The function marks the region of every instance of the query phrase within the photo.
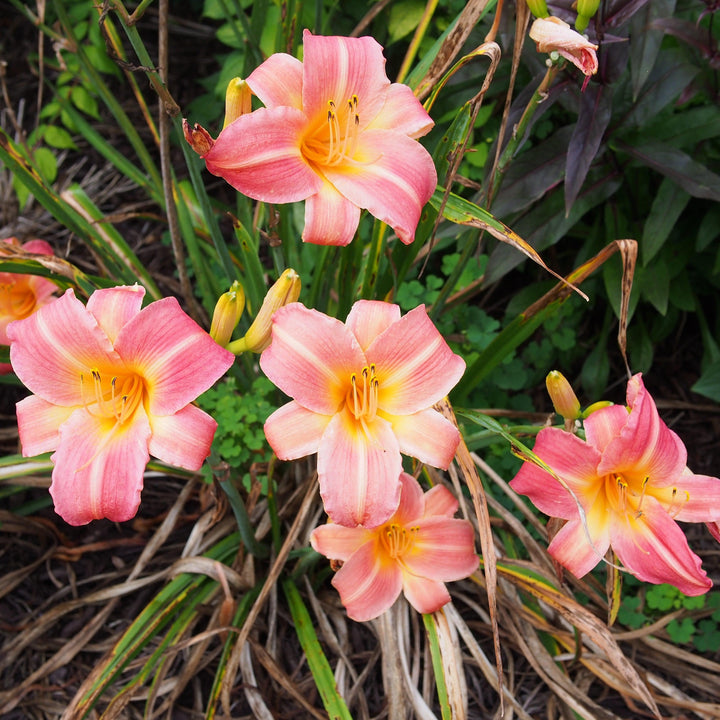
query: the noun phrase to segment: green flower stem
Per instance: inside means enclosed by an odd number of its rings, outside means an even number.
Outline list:
[[[553,64],[548,69],[542,81],[533,94],[520,119],[514,128],[512,135],[501,155],[491,177],[491,185],[485,206],[489,208],[498,190],[508,166],[525,140],[525,134],[532,119],[539,106],[546,98],[547,93],[559,69],[559,65]]]
[[[383,243],[387,229],[387,224],[376,220],[373,227],[373,233],[366,265],[360,297],[364,299],[373,299],[373,295],[378,277],[380,259]]]

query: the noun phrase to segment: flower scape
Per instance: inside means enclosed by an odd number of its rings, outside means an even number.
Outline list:
[[[503,3],[194,3],[54,3],[10,3],[2,21],[12,32],[13,52],[0,67],[0,384],[0,717],[48,720],[120,719],[336,718],[340,720],[716,718],[720,702],[720,480],[717,476],[718,331],[717,9],[713,3],[652,3],[648,0]]]

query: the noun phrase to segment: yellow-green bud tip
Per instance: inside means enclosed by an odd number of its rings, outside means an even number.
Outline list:
[[[527,0],[527,4],[531,12],[535,17],[540,18],[545,18],[549,16],[549,12],[545,0]]]
[[[252,111],[252,92],[249,86],[243,79],[236,77],[230,81],[226,89],[225,116],[223,129],[239,117]]]
[[[556,412],[558,414],[566,420],[574,420],[580,417],[581,413],[581,406],[570,384],[564,376],[559,371],[551,371],[546,378],[546,386]]]
[[[244,337],[232,345],[229,349],[234,352],[249,351],[259,353],[270,345],[272,330],[272,317],[277,310],[290,303],[297,301],[301,290],[301,283],[299,273],[288,267],[269,290],[257,315]]]
[[[224,347],[229,343],[233,332],[239,321],[245,305],[245,297],[243,288],[238,281],[234,281],[230,289],[219,298],[214,310],[210,332],[211,337],[220,345]]]
[[[613,405],[612,401],[599,401],[588,406],[582,413],[580,418],[584,419],[586,418],[591,414],[597,410],[606,407]]]

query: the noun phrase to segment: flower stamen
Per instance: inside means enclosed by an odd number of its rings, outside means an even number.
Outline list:
[[[419,528],[415,525],[407,528],[392,522],[384,528],[380,536],[385,547],[389,555],[392,559],[396,559],[406,553],[412,546]]]
[[[360,374],[362,381],[359,385],[356,372],[351,375],[351,387],[348,393],[347,400],[348,406],[356,420],[363,422],[374,420],[377,414],[378,405],[379,382],[376,376],[376,369],[374,364],[363,368]]]

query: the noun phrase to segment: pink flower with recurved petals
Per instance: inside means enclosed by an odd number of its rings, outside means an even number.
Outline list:
[[[290,461],[316,452],[321,496],[331,520],[341,525],[374,527],[386,522],[398,507],[403,452],[435,467],[448,468],[460,440],[456,426],[431,407],[453,388],[464,372],[465,362],[451,351],[421,305],[402,317],[398,305],[377,301],[359,301],[354,304],[345,323],[295,303],[283,307],[274,314],[271,345],[263,352],[259,364],[268,377],[293,400],[272,414],[265,424],[266,437],[279,458]]]
[[[316,528],[311,535],[311,543],[314,549],[329,558],[342,561],[343,565],[333,578],[332,583],[338,591],[349,617],[358,621],[366,621],[377,617],[391,607],[401,592],[419,613],[433,613],[452,599],[443,583],[468,577],[478,568],[479,560],[474,549],[474,530],[467,520],[453,518],[459,503],[444,486],[438,485],[425,493],[413,477],[403,472],[400,478],[401,493],[399,507],[392,517],[382,526],[371,529],[363,527],[346,527],[332,523]]]
[[[536,41],[538,51],[546,53],[556,52],[581,70],[586,76],[586,84],[590,76],[595,74],[599,68],[596,53],[598,47],[559,18],[550,16],[545,18],[539,18],[534,21],[529,33],[531,38]]]
[[[362,208],[392,227],[402,242],[412,243],[422,208],[436,188],[437,176],[431,156],[415,139],[426,134],[434,124],[408,86],[388,81],[381,46],[371,37],[352,38],[316,36],[305,30],[303,62],[283,53],[273,54],[247,78],[247,84],[266,106],[239,117],[225,127],[215,141],[202,128],[185,126],[186,138],[205,159],[208,170],[251,198],[278,204],[306,200],[304,241],[327,245],[347,245],[356,233]]]
[[[41,307],[54,299],[53,295],[58,289],[54,283],[43,277],[36,275],[5,272],[0,272],[0,345],[9,345],[7,334],[7,327],[10,322],[25,318]],[[0,239],[0,256],[7,256],[11,253],[7,248],[11,246],[26,253],[41,255],[53,255],[53,248],[46,242],[38,239],[29,241],[21,245],[16,238]],[[0,364],[0,374],[5,374],[11,372],[12,368],[10,364]]]
[[[681,440],[659,417],[656,406],[638,374],[629,379],[627,390],[627,406],[610,405],[592,412],[584,421],[586,441],[557,428],[545,428],[539,434],[533,451],[566,485],[573,494],[547,472],[528,461],[510,483],[514,490],[528,496],[542,512],[568,521],[551,541],[548,552],[575,575],[581,577],[592,570],[610,547],[629,572],[645,582],[673,584],[686,595],[702,595],[713,585],[701,567],[701,560],[689,548],[685,534],[675,521],[712,522],[720,521],[720,479],[691,473],[686,466],[687,452]]]
[[[54,450],[51,492],[56,510],[69,524],[80,525],[101,517],[121,522],[134,516],[139,505],[145,467],[151,454],[164,462],[196,471],[209,453],[217,422],[190,403],[225,373],[235,359],[233,355],[219,346],[182,310],[174,297],[156,301],[141,310],[144,288],[133,286],[94,291],[85,308],[71,290],[29,317],[8,325],[12,365],[20,380],[34,393],[16,405],[23,455],[30,456]]]

